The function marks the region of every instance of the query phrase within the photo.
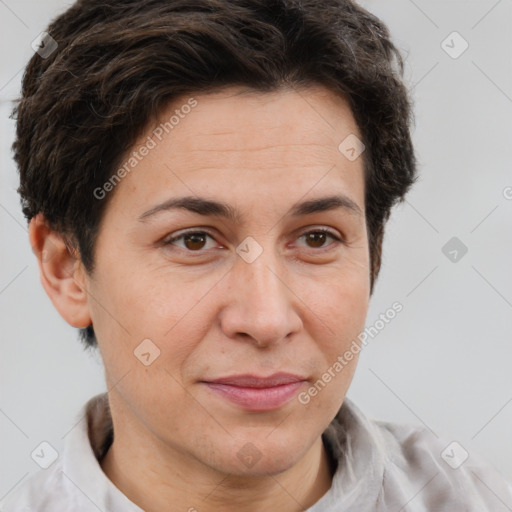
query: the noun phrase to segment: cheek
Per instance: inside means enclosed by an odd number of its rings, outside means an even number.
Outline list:
[[[184,279],[181,273],[174,271],[157,272],[138,270],[133,270],[141,267],[140,262],[131,267],[122,277],[118,269],[111,269],[113,272],[105,272],[97,279],[102,285],[91,293],[96,293],[100,307],[95,309],[99,316],[107,316],[106,320],[113,324],[113,328],[124,336],[129,332],[129,337],[133,340],[148,338],[153,338],[163,341],[169,337],[173,331],[180,328],[181,320],[187,316],[198,304],[204,294],[204,286],[197,281],[190,278]]]
[[[364,280],[358,279],[353,275],[328,286],[328,291],[324,294],[322,306],[318,305],[316,311],[322,312],[315,321],[316,333],[312,333],[322,362],[319,366],[315,381],[310,388],[305,390],[302,396],[302,404],[307,403],[314,415],[322,418],[334,416],[340,407],[354,376],[362,346],[358,337],[364,329],[368,306],[367,287]],[[326,332],[325,325],[330,328]]]
[[[208,307],[214,294],[205,297],[202,281],[188,282],[181,282],[177,276],[162,275],[157,279],[145,279],[143,274],[139,274],[122,287],[109,286],[107,293],[103,297],[111,315],[100,308],[99,314],[104,327],[99,334],[105,340],[102,352],[106,366],[114,381],[123,377],[126,372],[130,371],[129,378],[138,382],[141,390],[146,388],[150,395],[154,395],[154,389],[162,386],[178,396],[187,376],[186,371],[191,357],[199,344],[207,335],[213,321],[211,311]],[[154,361],[146,368],[136,356],[150,352],[149,359]]]
[[[328,332],[323,336],[319,334],[313,336],[322,355],[323,365],[319,373],[330,371],[330,376],[326,374],[325,379],[333,383],[328,385],[331,390],[324,394],[324,398],[331,393],[343,395],[351,381],[356,368],[361,346],[358,337],[364,330],[369,302],[365,281],[353,277],[330,284],[323,300],[323,308],[317,309],[321,313],[316,321],[317,333]],[[340,369],[340,356],[342,363],[343,368]],[[329,327],[327,332],[324,325]],[[348,357],[343,356],[348,353]]]
[[[313,308],[331,329],[335,333],[350,331],[363,327],[369,303],[369,288],[368,269],[363,265],[345,264],[337,271],[331,272],[329,278],[311,281],[309,289],[305,293],[308,305],[313,303],[315,307]]]

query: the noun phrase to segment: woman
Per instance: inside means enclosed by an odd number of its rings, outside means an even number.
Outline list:
[[[49,26],[41,46],[28,65],[17,110],[17,137],[14,148],[21,179],[20,192],[44,289],[63,318],[80,331],[85,347],[98,347],[104,363],[108,392],[92,398],[85,406],[60,458],[52,457],[49,445],[36,453],[48,466],[8,500],[4,510],[227,511],[279,511],[505,510],[512,505],[512,487],[482,461],[466,461],[463,447],[439,439],[427,429],[370,420],[346,397],[364,340],[364,327],[369,301],[379,272],[384,229],[393,205],[404,197],[416,179],[416,163],[410,136],[410,104],[401,78],[402,62],[384,24],[353,2],[225,0],[104,2],[79,0]]]

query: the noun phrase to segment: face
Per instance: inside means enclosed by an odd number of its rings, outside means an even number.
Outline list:
[[[302,90],[243,94],[236,88],[175,100],[133,148],[140,157],[115,187],[101,224],[95,251],[96,269],[87,279],[89,311],[104,362],[115,427],[152,442],[162,452],[228,473],[261,475],[279,473],[296,464],[317,441],[342,404],[357,363],[357,354],[341,369],[336,364],[364,328],[369,298],[369,259],[364,209],[363,158],[349,159],[337,148],[349,135],[361,136],[346,100],[321,87]],[[164,131],[161,126],[178,110],[179,114]]]

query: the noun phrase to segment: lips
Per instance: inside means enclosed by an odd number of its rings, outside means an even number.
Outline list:
[[[307,380],[306,378],[291,374],[285,373],[278,373],[267,377],[260,377],[252,375],[243,375],[226,377],[208,381],[211,383],[223,384],[240,387],[255,388],[268,388]]]
[[[296,394],[300,387],[304,385],[307,380],[305,377],[286,373],[278,373],[267,377],[263,377],[252,375],[241,375],[224,377],[202,382],[207,386],[210,391],[233,404],[248,410],[257,411],[275,410],[283,406]]]

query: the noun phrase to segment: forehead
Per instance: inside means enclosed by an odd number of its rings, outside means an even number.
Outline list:
[[[273,192],[294,194],[292,187],[299,193],[316,186],[323,187],[324,194],[336,183],[341,183],[363,210],[363,182],[362,157],[352,162],[340,153],[339,144],[349,136],[361,137],[347,100],[320,85],[304,89],[288,89],[271,92],[260,92],[238,87],[230,87],[214,93],[187,95],[174,99],[146,129],[125,159],[144,146],[151,146],[117,187],[113,202],[119,201],[121,195],[137,209],[141,199],[145,206],[152,200],[166,200],[169,196],[203,194],[224,195],[224,200],[243,190],[251,190],[254,195],[271,198]],[[294,203],[300,198],[290,196],[290,200]]]
[[[344,96],[319,85],[306,88],[288,88],[270,92],[256,91],[252,89],[230,86],[220,91],[194,96],[196,106],[178,120],[173,114],[182,111],[192,96],[183,96],[176,99],[164,109],[155,125],[160,126],[173,117],[179,122],[172,128],[171,132],[188,136],[186,141],[178,140],[174,148],[178,151],[185,141],[188,150],[201,149],[231,149],[238,148],[242,150],[256,149],[266,142],[270,146],[276,146],[277,139],[292,144],[317,144],[337,150],[336,140],[351,133],[359,135],[359,130],[347,100]],[[173,144],[173,138],[169,137],[169,144]],[[148,127],[147,133],[155,131]]]

